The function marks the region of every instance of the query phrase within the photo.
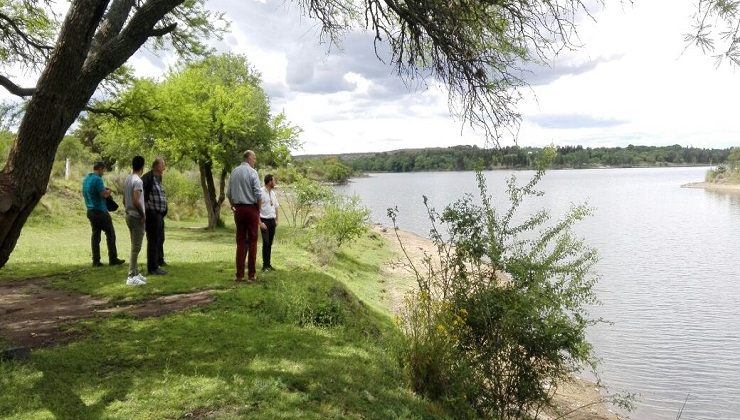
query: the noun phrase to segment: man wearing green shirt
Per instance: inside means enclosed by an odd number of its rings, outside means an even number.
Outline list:
[[[108,251],[109,265],[120,265],[126,261],[118,259],[117,252],[115,230],[106,205],[106,198],[111,195],[111,190],[105,187],[102,177],[106,170],[106,165],[102,162],[96,162],[93,166],[93,172],[89,173],[83,180],[82,191],[87,209],[87,217],[90,222],[92,230],[91,244],[92,252],[93,266],[96,267],[102,266],[100,251],[101,231],[105,232]]]

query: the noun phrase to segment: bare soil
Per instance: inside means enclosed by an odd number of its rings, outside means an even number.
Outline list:
[[[703,182],[693,182],[682,185],[683,188],[698,188],[713,191],[731,193],[740,193],[740,184],[717,183]]]
[[[18,281],[8,281],[0,283],[0,336],[6,343],[6,347],[32,349],[54,345],[70,341],[78,335],[65,327],[72,322],[84,319],[108,316],[119,313],[126,313],[141,318],[165,315],[178,311],[209,304],[214,300],[211,291],[205,291],[156,297],[143,302],[133,303],[113,302],[83,294],[66,291],[50,287],[51,280],[47,278],[38,278]]]

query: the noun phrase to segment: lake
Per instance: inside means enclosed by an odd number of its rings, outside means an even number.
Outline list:
[[[595,289],[603,305],[591,309],[592,315],[612,321],[613,325],[602,324],[589,330],[589,338],[602,361],[598,372],[610,391],[640,393],[637,408],[630,416],[636,419],[675,419],[688,396],[681,419],[740,419],[740,195],[682,188],[681,184],[703,180],[707,168],[687,168],[640,168],[549,171],[539,186],[547,194],[522,207],[528,213],[543,207],[549,208],[553,217],[564,214],[571,204],[587,202],[594,210],[594,215],[577,225],[576,230],[602,257],[596,269],[601,278]],[[426,194],[431,205],[440,210],[467,192],[477,196],[474,172],[433,172],[429,173],[375,174],[336,188],[342,194],[357,194],[372,213],[373,221],[390,226],[386,208],[397,206],[399,210],[399,228],[428,237],[430,226],[421,196]],[[490,171],[485,173],[489,190],[500,207],[505,205],[505,179],[513,173],[509,171]],[[531,171],[514,172],[520,184],[534,175]]]

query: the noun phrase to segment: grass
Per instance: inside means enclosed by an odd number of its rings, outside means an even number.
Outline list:
[[[90,268],[89,226],[78,195],[58,191],[48,196],[29,221],[8,264],[0,272],[1,282],[41,276],[52,278],[52,286],[116,300],[143,300],[160,295],[207,289],[216,291],[216,301],[211,305],[157,318],[137,319],[124,314],[109,318],[94,318],[71,325],[85,337],[69,344],[37,350],[24,362],[0,361],[0,417],[16,419],[72,418],[79,419],[116,418],[158,419],[163,418],[424,418],[446,416],[441,408],[412,394],[399,367],[392,348],[397,332],[388,314],[379,264],[393,256],[381,239],[372,233],[340,252],[332,266],[320,268],[307,248],[304,231],[279,225],[272,259],[278,270],[262,274],[258,285],[233,287],[234,226],[213,232],[198,229],[205,221],[167,222],[165,249],[170,275],[151,278],[148,286],[137,288],[124,286],[127,266]],[[129,238],[122,216],[114,216],[120,257],[128,260]]]

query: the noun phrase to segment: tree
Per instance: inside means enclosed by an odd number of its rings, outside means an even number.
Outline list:
[[[56,22],[49,0],[26,0],[22,2],[0,2],[0,30],[4,34],[0,41],[0,55],[3,59],[3,71],[7,65],[18,65],[27,69],[41,69],[40,76],[34,88],[21,87],[0,73],[0,85],[17,96],[28,99],[16,138],[0,176],[0,267],[5,265],[15,245],[26,220],[45,192],[58,146],[66,132],[104,80],[124,64],[139,48],[150,40],[154,48],[164,48],[166,40],[184,55],[200,54],[206,50],[199,39],[218,30],[214,25],[222,17],[203,8],[203,0],[151,0],[140,2],[129,0],[73,0],[63,21]]]
[[[260,86],[260,77],[243,56],[226,54],[207,58],[187,65],[173,72],[161,83],[139,79],[115,101],[105,105],[128,115],[135,115],[139,117],[120,119],[114,116],[103,116],[98,135],[105,144],[105,150],[109,155],[128,158],[131,150],[148,150],[155,154],[162,154],[176,161],[193,161],[199,169],[201,186],[208,217],[208,228],[224,225],[219,214],[225,198],[226,178],[244,150],[249,149],[257,151],[260,155],[270,153],[271,160],[284,160],[288,149],[295,146],[298,129],[290,124],[282,113],[272,119],[269,111],[268,98]]]
[[[49,18],[49,0],[25,0],[20,4],[0,2],[0,30],[13,34],[0,39],[0,49],[9,59],[4,61],[43,69],[35,88],[21,88],[5,76],[0,77],[0,84],[13,93],[30,99],[7,163],[0,176],[0,267],[6,263],[28,216],[44,193],[57,147],[66,132],[103,80],[117,69],[150,38],[156,48],[163,46],[166,40],[182,52],[204,53],[199,38],[214,32],[213,19],[202,7],[203,0],[72,0],[65,20],[59,25]],[[515,88],[522,86],[520,64],[525,61],[538,61],[564,47],[571,47],[570,37],[575,31],[575,15],[586,8],[581,0],[506,0],[488,3],[471,0],[407,2],[392,0],[367,0],[360,2],[341,0],[308,1],[296,0],[306,13],[320,22],[325,35],[334,40],[349,30],[364,25],[374,31],[377,41],[387,42],[391,53],[390,61],[399,75],[409,78],[434,78],[448,87],[451,110],[465,121],[481,128],[497,143],[501,127],[517,125],[519,116],[514,107],[518,97]],[[50,41],[57,27],[56,41]]]

